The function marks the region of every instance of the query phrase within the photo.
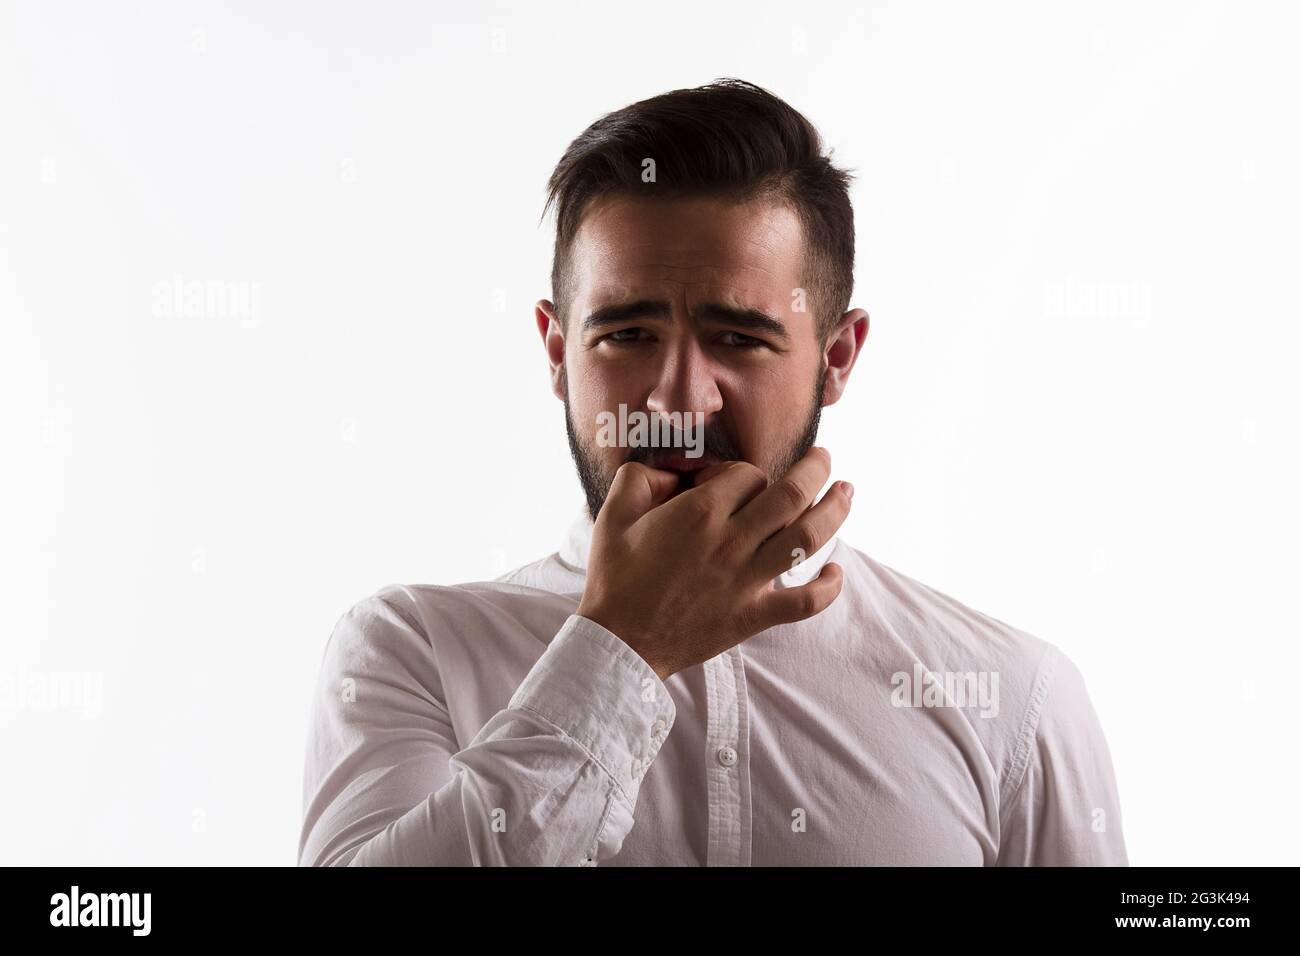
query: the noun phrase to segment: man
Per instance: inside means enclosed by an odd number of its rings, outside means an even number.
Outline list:
[[[384,588],[341,618],[325,650],[307,752],[300,865],[591,865],[955,864],[984,865],[1126,864],[1118,798],[1107,745],[1078,670],[1061,651],[887,568],[834,537],[851,508],[853,487],[829,480],[829,453],[814,446],[821,407],[839,401],[869,331],[866,312],[850,309],[854,238],[847,174],[823,156],[817,131],[789,105],[749,83],[725,81],[644,100],[600,119],[571,144],[549,182],[557,229],[552,301],[539,301],[535,312],[588,507],[559,552],[488,583]],[[657,424],[634,441],[610,425],[614,414]]]

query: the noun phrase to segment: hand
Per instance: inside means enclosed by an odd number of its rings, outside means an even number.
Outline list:
[[[815,505],[811,504],[831,472],[827,450],[815,446],[780,479],[769,486],[764,471],[743,460],[721,463],[699,472],[695,486],[668,501],[677,483],[677,474],[630,462],[620,466],[594,528],[585,588],[577,613],[605,627],[638,652],[663,680],[675,672],[710,659],[771,626],[803,620],[823,611],[841,592],[843,575],[840,566],[828,562],[814,580],[797,587],[775,590],[772,579],[791,569],[797,548],[810,556],[834,536],[851,509],[852,485],[840,481]]]

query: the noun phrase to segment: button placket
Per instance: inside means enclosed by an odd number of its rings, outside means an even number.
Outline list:
[[[748,738],[743,661],[737,647],[704,663],[707,703],[706,774],[709,802],[707,860],[709,866],[749,866],[751,831],[748,783],[748,762],[739,748],[747,746]]]

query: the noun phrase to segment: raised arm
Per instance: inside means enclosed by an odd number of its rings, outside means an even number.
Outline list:
[[[605,628],[576,615],[569,618],[511,698],[464,748],[456,743],[429,642],[412,620],[380,596],[360,602],[339,621],[325,652],[313,706],[304,782],[304,817],[299,853],[299,865],[590,865],[616,855],[631,828],[640,781],[672,726],[676,709],[660,678],[637,654]]]

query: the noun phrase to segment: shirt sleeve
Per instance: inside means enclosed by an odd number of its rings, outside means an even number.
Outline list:
[[[507,706],[493,715],[466,747],[458,747],[443,694],[455,692],[451,675],[439,673],[427,636],[393,605],[378,596],[360,602],[339,621],[327,646],[313,703],[304,778],[304,817],[299,849],[299,865],[595,865],[616,855],[631,828],[640,782],[671,728],[676,714],[672,698],[655,671],[616,635],[583,616],[571,615],[517,688]]]
[[[997,866],[1128,866],[1115,775],[1104,733],[1086,690],[1084,679],[1076,665],[1058,649],[1049,646],[1037,677],[1018,746],[1010,766],[1007,785],[1010,794],[999,811],[1001,835]]]

